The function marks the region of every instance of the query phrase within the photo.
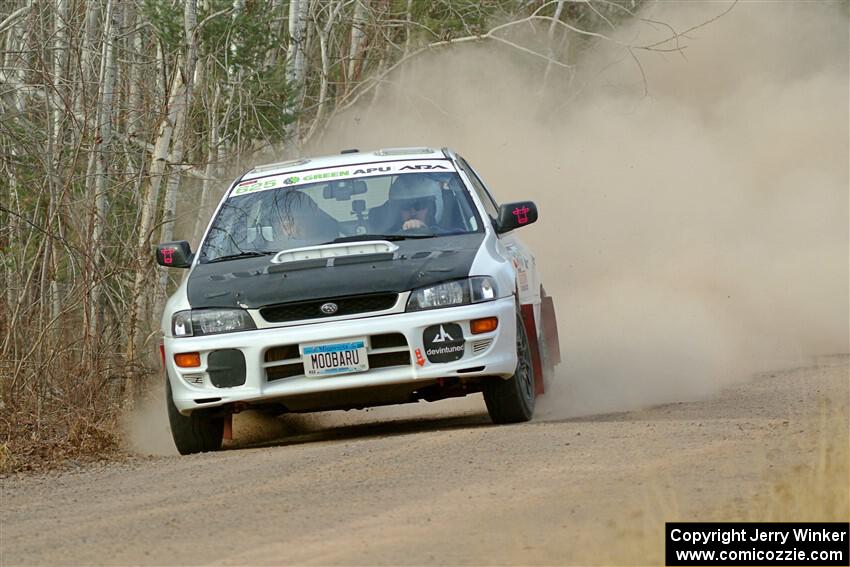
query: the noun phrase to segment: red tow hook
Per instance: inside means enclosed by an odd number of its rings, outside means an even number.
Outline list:
[[[161,341],[161,343],[159,343],[159,351],[161,360],[162,368],[165,369],[165,360],[164,345]]]
[[[233,414],[240,413],[250,408],[250,404],[243,402],[235,402],[232,406],[231,411],[224,416],[224,423],[223,440],[233,440]]]

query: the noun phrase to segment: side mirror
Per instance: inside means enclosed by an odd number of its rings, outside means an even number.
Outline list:
[[[520,227],[536,222],[538,218],[538,213],[536,205],[530,201],[519,201],[501,205],[499,209],[498,216],[495,226],[495,230],[499,234],[505,233]]]
[[[159,244],[156,248],[156,260],[159,265],[167,267],[178,268],[190,268],[193,258],[193,254],[191,250],[189,242],[184,240]]]

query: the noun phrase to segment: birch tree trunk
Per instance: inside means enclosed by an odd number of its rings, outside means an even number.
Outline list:
[[[317,111],[308,132],[303,138],[305,141],[310,139],[321,126],[326,111],[326,107],[329,102],[327,96],[330,72],[329,37],[335,23],[344,4],[343,0],[338,0],[335,4],[329,15],[327,20],[323,26],[319,27],[317,22],[317,33],[319,41],[321,66],[319,93],[317,104]]]
[[[144,88],[143,71],[151,67],[143,64],[143,38],[140,23],[144,21],[140,16],[135,2],[128,2],[125,7],[122,33],[124,56],[123,77],[127,87],[122,90],[124,115],[124,133],[123,142],[128,182],[132,183],[131,198],[136,204],[140,222],[145,206],[144,199],[145,167],[147,159],[147,134],[145,127],[145,108],[143,104],[143,92]],[[128,344],[133,342],[135,329],[132,324],[126,327]],[[135,295],[130,298],[131,305],[128,314],[132,319]],[[138,222],[134,228],[138,230]]]
[[[290,0],[289,11],[289,33],[290,37],[286,63],[286,79],[287,85],[291,92],[287,112],[292,118],[285,131],[287,148],[294,150],[299,146],[298,133],[298,123],[297,116],[306,73],[306,67],[305,46],[309,4],[309,0]]]
[[[355,5],[351,30],[350,35],[350,42],[348,67],[346,75],[346,90],[348,90],[348,85],[355,83],[360,79],[360,73],[362,70],[361,52],[366,38],[365,29],[369,12],[369,0],[355,0]]]
[[[188,113],[192,103],[193,93],[193,86],[197,63],[197,40],[196,33],[197,23],[196,0],[186,0],[184,7],[184,24],[186,47],[186,59],[185,64],[181,69],[178,65],[178,72],[183,75],[183,86],[173,103],[175,107],[173,142],[169,160],[172,164],[178,164],[178,169],[168,177],[164,199],[164,207],[161,232],[161,242],[172,240],[174,229],[174,220],[177,192],[181,178],[183,157],[185,141],[185,125]],[[163,272],[160,279],[160,289],[164,291],[167,280],[167,272]]]
[[[92,267],[90,284],[91,294],[89,306],[89,337],[93,339],[99,335],[100,306],[102,291],[100,268],[104,242],[103,233],[106,217],[109,164],[112,135],[112,109],[116,74],[115,53],[120,20],[120,10],[115,5],[114,0],[106,0],[106,16],[100,78],[100,92],[97,117],[97,128],[98,138],[95,143],[94,152],[94,181],[91,242]]]
[[[144,79],[143,74],[147,67],[140,60],[143,50],[143,39],[142,32],[139,28],[140,19],[137,11],[131,4],[127,8],[126,27],[130,36],[127,38],[128,52],[127,57],[129,69],[127,103],[126,126],[126,134],[131,142],[138,140],[142,133],[144,112],[142,103]],[[132,174],[137,173],[131,169]]]
[[[21,286],[21,273],[18,262],[9,254],[2,257],[4,267],[7,271],[6,302],[7,307],[16,306],[18,299],[24,295]],[[9,192],[8,201],[3,201],[8,203],[9,210],[20,210],[20,200],[18,192],[18,181],[15,168],[10,167],[11,161],[17,158],[17,151],[14,145],[8,150],[12,160],[3,160],[4,178],[7,174]],[[10,242],[23,242],[23,233],[20,218],[13,214],[8,214],[9,222],[8,229]],[[14,347],[15,343],[9,344],[13,333],[9,332],[4,336],[1,351],[8,359],[8,350],[10,346]],[[12,314],[6,312],[5,317],[8,330],[13,328]]]
[[[217,177],[218,165],[223,159],[223,151],[221,146],[219,121],[217,116],[221,95],[220,85],[216,84],[212,101],[207,110],[209,133],[208,137],[206,162],[199,205],[202,213],[205,213],[213,178]],[[201,215],[197,215],[195,221],[192,234],[198,236],[206,219]]]
[[[405,39],[403,52],[401,57],[406,57],[410,51],[411,42],[412,12],[413,0],[407,0],[405,16]]]
[[[80,58],[80,73],[79,82],[80,86],[75,101],[75,113],[79,116],[83,116],[88,106],[87,102],[91,91],[90,87],[94,73],[93,68],[96,49],[99,9],[97,2],[90,0],[85,3],[85,12],[84,33]]]
[[[54,20],[54,35],[52,61],[53,88],[47,98],[51,107],[50,128],[48,139],[47,164],[50,189],[47,216],[47,231],[52,232],[58,216],[59,195],[61,186],[61,179],[58,173],[61,161],[64,108],[63,95],[66,91],[64,65],[67,52],[67,36],[68,4],[67,0],[58,0]],[[56,239],[51,239],[44,261],[49,282],[49,290],[46,298],[50,304],[49,321],[57,320],[61,307],[57,278],[57,268],[58,246]],[[58,329],[54,329],[54,336]]]
[[[271,0],[269,7],[270,14],[273,14],[273,18],[277,21],[272,29],[272,33],[277,37],[283,37],[283,28],[282,24],[283,20],[283,0]],[[280,46],[277,47],[269,51],[265,60],[265,68],[268,69],[274,68],[277,62],[280,50]]]

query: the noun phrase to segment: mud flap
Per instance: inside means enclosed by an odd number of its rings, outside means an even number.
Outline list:
[[[557,321],[552,297],[545,294],[545,291],[541,285],[541,324],[546,344],[546,351],[551,360],[553,367],[561,363],[560,345],[558,333]]]
[[[233,413],[228,413],[224,419],[224,424],[223,439],[229,441],[233,440],[232,427]]]
[[[535,391],[535,397],[544,394],[544,389],[543,370],[534,316],[533,304],[521,305],[521,313],[532,354],[532,363],[534,375]]]

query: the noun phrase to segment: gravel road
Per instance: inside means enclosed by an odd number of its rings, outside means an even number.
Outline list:
[[[377,411],[361,423],[339,425],[257,446],[188,457],[150,457],[38,476],[15,476],[2,479],[0,564],[555,564],[641,562],[625,542],[672,519],[698,519],[714,511],[739,509],[775,476],[806,460],[822,399],[832,399],[847,416],[849,358],[842,356],[818,359],[812,366],[759,375],[707,401],[671,404],[633,412],[497,427],[490,425],[477,400],[413,411],[414,418],[384,417]]]

